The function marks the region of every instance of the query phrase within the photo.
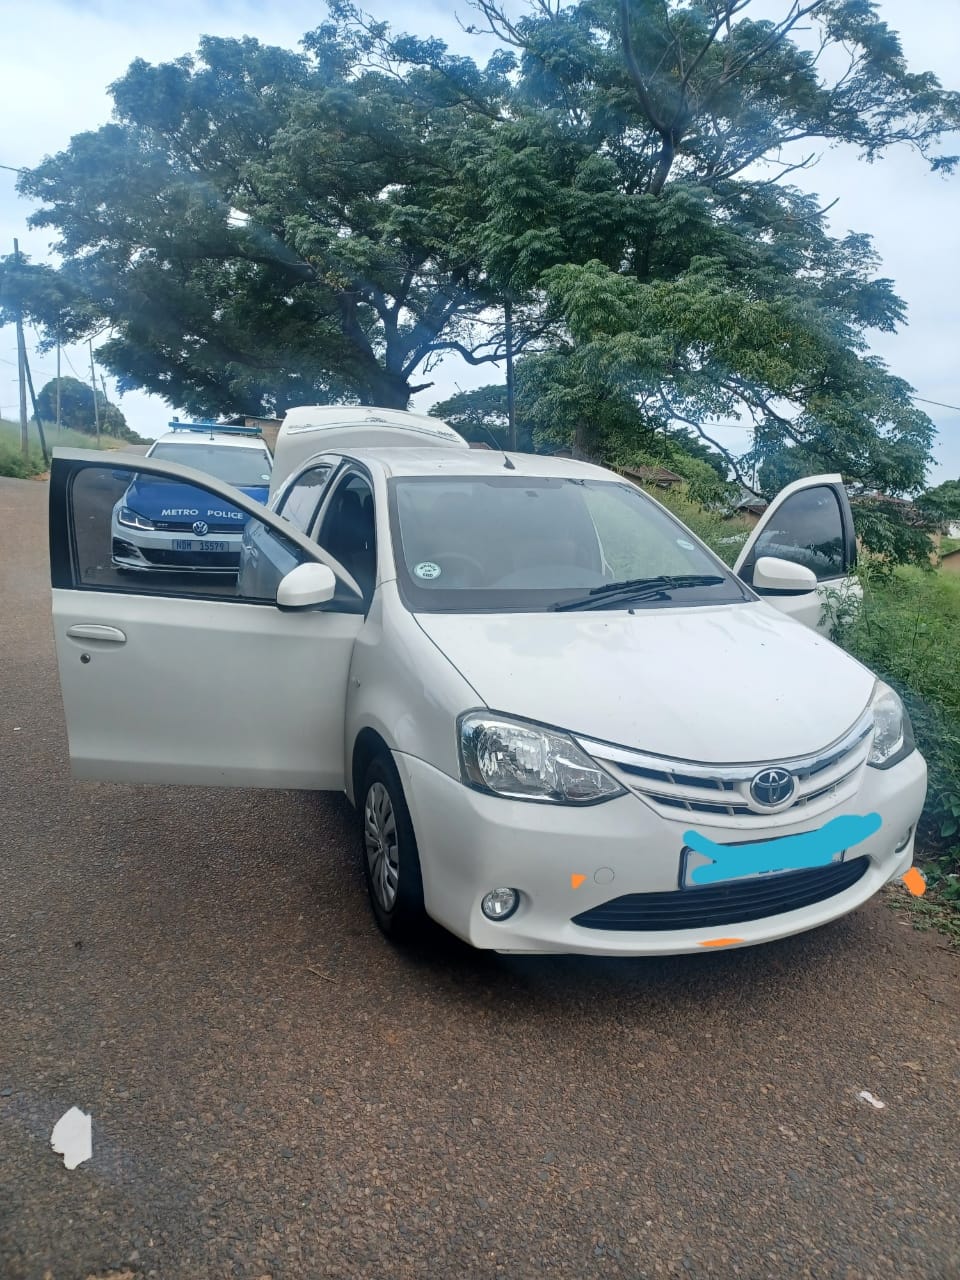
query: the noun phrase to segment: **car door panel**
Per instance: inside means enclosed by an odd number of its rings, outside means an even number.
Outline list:
[[[292,612],[279,610],[274,600],[241,597],[235,574],[166,572],[121,573],[111,555],[111,513],[135,472],[171,479],[239,507],[266,538],[274,538],[293,563],[330,560],[320,548],[248,496],[190,469],[115,453],[106,468],[101,455],[89,451],[55,450],[51,479],[50,517],[54,631],[72,764],[77,777],[136,782],[324,789],[341,789],[344,784],[344,713],[349,667],[356,638],[363,624],[362,607],[345,579],[341,585],[354,607]]]
[[[852,574],[857,553],[852,511],[840,474],[808,477],[787,486],[776,495],[745,543],[733,567],[743,580],[753,585],[753,567],[760,556],[776,557],[804,565],[817,574],[816,590],[799,594],[759,592],[772,607],[812,628],[827,633],[831,627],[829,613],[824,607],[833,595],[859,597],[863,591]]]
[[[76,777],[132,782],[342,790],[343,784],[343,723],[349,665],[362,616],[327,612],[285,613],[267,605],[162,596],[54,590],[53,607],[59,670],[73,769]],[[123,642],[70,633],[93,626],[108,627],[123,634]]]

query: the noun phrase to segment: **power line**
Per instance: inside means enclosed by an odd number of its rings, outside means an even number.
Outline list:
[[[960,412],[960,406],[945,403],[927,399],[917,396],[912,397],[912,399],[922,403],[934,405],[959,412]]]

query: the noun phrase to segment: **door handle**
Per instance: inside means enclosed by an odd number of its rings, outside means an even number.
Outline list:
[[[67,635],[72,638],[89,641],[100,641],[121,644],[126,642],[126,636],[124,632],[112,626],[96,624],[77,624],[67,628]]]

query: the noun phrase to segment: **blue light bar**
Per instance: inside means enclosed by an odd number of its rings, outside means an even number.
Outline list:
[[[195,420],[191,422],[183,422],[175,420],[168,424],[169,428],[174,431],[180,430],[206,434],[214,431],[222,433],[258,437],[262,434],[260,428],[255,426],[242,426],[222,424],[212,420]]]

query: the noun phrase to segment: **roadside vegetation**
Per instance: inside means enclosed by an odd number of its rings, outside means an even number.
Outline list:
[[[0,476],[26,479],[45,474],[47,469],[37,435],[35,422],[31,422],[29,430],[30,446],[28,456],[21,453],[19,424],[5,420],[0,420]],[[56,428],[45,423],[44,428],[49,452],[56,446],[93,449],[98,447],[96,438],[85,432],[65,428],[58,432]],[[128,442],[105,436],[101,438],[100,448],[107,450],[122,448]]]
[[[918,744],[926,758],[929,771],[928,799],[919,829],[919,844],[924,852],[928,879],[944,898],[960,905],[960,663],[957,658],[957,638],[960,634],[960,581],[946,574],[904,566],[882,577],[871,572],[869,562],[861,572],[864,591],[863,607],[854,616],[839,612],[833,637],[898,690],[909,709]]]

